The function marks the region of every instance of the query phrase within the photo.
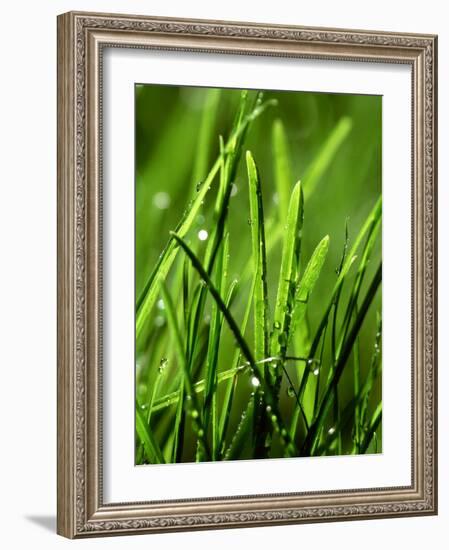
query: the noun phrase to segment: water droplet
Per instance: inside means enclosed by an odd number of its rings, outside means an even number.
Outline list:
[[[159,310],[163,310],[165,309],[165,305],[163,299],[161,299],[163,298],[159,299],[157,303],[157,307]]]
[[[251,382],[252,386],[257,387],[260,385],[260,381],[258,377],[254,376],[251,378]]]
[[[200,428],[197,433],[200,438],[204,436],[204,430]]]
[[[169,194],[165,192],[161,191],[162,192],[157,192],[153,197],[153,205],[158,209],[163,210],[168,209],[171,203],[171,199]]]
[[[293,386],[289,386],[287,390],[287,393],[288,397],[292,398],[295,397],[295,392]]]
[[[166,357],[162,357],[164,358],[161,358],[159,366],[159,372],[162,373],[162,372],[166,367],[168,364],[168,358]]]
[[[281,436],[284,438],[286,438],[288,434],[286,429],[284,427],[281,431]]]
[[[331,427],[330,429],[329,427],[328,433],[329,435],[333,435],[334,434],[336,430],[335,431],[335,427]]]
[[[201,188],[202,184],[201,180],[200,183],[199,181],[196,185],[196,191],[199,192]]]
[[[274,328],[278,330],[281,328],[281,325],[279,321],[275,321],[274,324]]]
[[[191,412],[192,419],[193,418],[198,418],[199,414],[197,410],[195,409],[194,408]]]
[[[313,371],[313,375],[316,376],[318,376],[320,371],[319,368],[320,367],[316,367]]]
[[[161,327],[165,324],[165,320],[163,316],[161,315],[159,315],[155,317],[154,323],[157,327]]]
[[[253,224],[253,220],[250,218],[248,218],[247,223],[248,221],[248,225],[252,226]]]
[[[279,203],[279,198],[278,193],[274,193],[272,197],[272,200],[274,204],[278,205]]]
[[[272,408],[270,405],[267,405],[266,408],[266,412],[269,413],[271,412]]]
[[[207,231],[203,229],[202,229],[198,232],[198,236],[199,240],[204,241],[209,237],[207,236],[209,236]]]
[[[277,417],[274,413],[271,417],[271,421],[275,424],[277,423]]]
[[[234,197],[238,192],[238,188],[236,184],[234,183],[232,183],[231,186],[230,197]]]

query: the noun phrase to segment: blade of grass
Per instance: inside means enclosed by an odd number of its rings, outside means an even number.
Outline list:
[[[255,404],[254,399],[250,398],[242,414],[239,422],[231,442],[228,448],[223,455],[223,460],[232,460],[237,458],[240,456],[243,449],[248,440],[248,435],[251,429],[252,422],[252,418],[254,414],[254,406]]]
[[[374,349],[372,355],[368,374],[366,382],[366,389],[364,397],[360,405],[360,432],[363,431],[366,421],[366,416],[368,408],[368,402],[375,380],[377,377],[381,368],[381,351],[382,325],[381,316],[378,314],[377,323],[377,329],[375,338]]]
[[[379,232],[381,227],[381,214],[371,221],[361,259],[353,285],[348,305],[342,325],[343,329],[342,328],[337,354],[339,353],[342,343],[346,336],[356,303],[358,299],[362,285],[370,260],[371,255]]]
[[[235,373],[231,375],[231,379],[228,383],[226,388],[222,406],[222,412],[219,425],[219,447],[223,453],[227,429],[235,391],[237,383],[236,373],[238,368],[239,360],[241,356],[241,352],[239,348],[237,348],[234,354],[231,372]],[[250,291],[248,297],[243,319],[241,325],[241,332],[244,337],[247,325],[249,319],[256,281],[256,277],[254,275]],[[218,378],[220,382],[220,372]]]
[[[274,316],[273,329],[270,342],[270,351],[271,355],[285,356],[287,347],[290,319],[292,308],[292,299],[294,283],[296,276],[297,264],[295,261],[295,255],[300,239],[300,233],[303,221],[303,199],[301,187],[301,183],[299,181],[295,186],[291,196],[285,231],[276,301]],[[274,367],[271,371],[273,384],[276,380],[276,385],[280,385],[280,377],[276,375]]]
[[[333,314],[331,324],[331,349],[332,363],[329,372],[329,378],[331,377],[334,371],[334,367],[337,362],[338,355],[337,350],[336,341],[337,325],[339,304],[344,282],[342,283],[336,295],[333,308]],[[339,388],[338,384],[334,387],[333,404],[333,408],[334,424],[338,424],[340,420]],[[348,218],[345,224],[345,236],[341,260],[338,268],[337,273],[341,271],[345,261],[348,247],[349,239]],[[335,438],[336,442],[337,454],[342,455],[342,440],[340,431],[338,431]]]
[[[297,283],[293,302],[293,306],[289,336],[289,342],[294,335],[297,328],[305,317],[308,305],[309,298],[312,293],[321,272],[327,256],[329,248],[329,237],[327,234],[319,243],[315,249],[309,261],[299,282]]]
[[[282,222],[287,219],[289,205],[291,185],[293,181],[292,172],[290,164],[290,157],[286,133],[284,125],[280,119],[276,119],[273,124],[272,133],[272,139],[273,157],[275,176],[275,181],[279,202],[279,215]]]
[[[380,402],[377,406],[375,411],[371,419],[370,424],[361,445],[360,452],[361,454],[365,454],[368,449],[372,439],[379,426],[382,419],[382,403]]]
[[[328,411],[332,403],[333,391],[340,378],[344,368],[353,348],[354,341],[362,325],[367,312],[372,302],[381,282],[382,276],[382,264],[380,264],[373,278],[359,311],[356,319],[345,341],[337,362],[334,372],[327,386],[320,404],[318,412],[308,433],[301,452],[302,455],[308,455],[312,454],[317,440],[317,435],[323,424]]]
[[[334,304],[340,288],[344,281],[357,257],[356,254],[364,238],[372,226],[373,222],[380,218],[382,209],[382,198],[380,197],[376,202],[370,213],[367,217],[354,242],[349,253],[347,255],[332,291],[328,304],[325,310],[315,334],[309,354],[312,359],[314,358],[325,328],[328,322],[328,318]],[[305,368],[299,391],[299,396],[301,401],[309,379],[310,370]],[[292,433],[296,434],[296,428],[295,426]],[[294,417],[299,417],[297,412]]]
[[[192,181],[195,186],[205,178],[207,174],[207,170],[213,142],[213,135],[216,123],[222,92],[221,88],[211,88],[206,93],[206,98],[203,105],[201,121],[197,141],[195,162],[193,170]]]
[[[267,288],[267,276],[266,251],[262,194],[259,173],[252,154],[248,151],[246,157],[249,187],[252,250],[255,276],[256,282],[254,292],[254,311],[255,359],[259,360],[268,356],[268,324],[267,311],[268,307]]]
[[[246,130],[237,136],[231,143],[228,151],[222,157],[222,161],[220,167],[220,184],[215,203],[214,215],[216,219],[216,224],[211,232],[206,251],[204,262],[208,274],[211,275],[219,248],[222,241],[225,228],[233,182]],[[188,358],[189,370],[192,370],[192,365],[198,333],[199,324],[203,314],[206,300],[207,292],[204,286],[200,285],[199,295],[197,300],[192,307],[192,317],[193,321],[190,326],[189,337],[189,341],[190,345]],[[240,103],[235,122],[235,127],[238,131],[245,118],[249,95],[246,91],[242,91]],[[254,109],[259,104],[260,94],[255,94],[255,100]],[[223,152],[223,143],[220,139],[220,151]]]
[[[256,282],[254,292],[254,317],[255,357],[256,361],[266,358],[269,354],[268,313],[268,302],[266,248],[262,193],[259,173],[251,152],[247,151],[246,158],[249,187],[250,215],[252,250],[255,278]],[[265,458],[268,452],[267,440],[265,436],[269,423],[260,391],[254,391],[254,398],[255,402],[254,409],[254,458]],[[267,374],[267,369],[264,369],[264,378]]]
[[[210,293],[216,302],[221,311],[241,350],[258,380],[264,392],[264,398],[266,406],[270,408],[271,415],[270,419],[276,431],[279,430],[281,442],[285,449],[286,456],[295,456],[296,452],[296,447],[290,439],[282,421],[275,397],[269,384],[266,384],[263,375],[263,370],[256,362],[245,339],[244,339],[234,318],[226,306],[221,297],[204,268],[188,245],[176,233],[172,233],[174,238],[190,259],[194,268],[197,270],[200,276],[204,281]]]
[[[220,338],[223,322],[223,317],[215,302],[212,304],[212,315],[207,361],[206,379],[205,394],[203,410],[203,416],[204,428],[207,434],[211,417],[212,417],[212,460],[216,460],[218,447],[218,432],[216,406],[218,377],[217,372],[218,357],[220,342]],[[229,249],[229,236],[227,236],[224,243],[220,260],[217,271],[222,274],[218,279],[218,287],[220,293],[224,289],[227,275],[227,261]],[[236,287],[237,281],[233,281],[230,286],[226,300],[226,306],[229,307],[231,301]]]
[[[145,418],[137,405],[135,410],[136,418],[136,431],[139,438],[144,447],[146,457],[150,463],[157,464],[166,463],[159,447],[153,436],[152,432],[149,428]]]
[[[164,302],[166,306],[167,316],[167,321],[174,335],[174,343],[176,354],[184,376],[184,385],[187,395],[187,400],[190,405],[190,416],[195,429],[199,444],[203,447],[203,451],[206,458],[209,459],[211,455],[204,428],[199,412],[199,407],[192,381],[190,372],[188,369],[185,352],[183,348],[182,338],[176,316],[173,303],[171,297],[166,288],[165,283],[162,283],[160,287]]]
[[[157,297],[160,282],[165,280],[169,270],[176,256],[178,248],[173,240],[172,235],[164,248],[137,301],[136,306],[136,341],[140,338],[145,325],[153,307]],[[221,154],[220,154],[208,174],[203,183],[197,189],[197,193],[195,199],[190,203],[175,230],[176,234],[185,237],[193,222],[219,170],[221,163]],[[274,100],[269,100],[264,103],[258,104],[250,113],[243,117],[240,125],[232,132],[224,149],[224,153],[229,152],[235,144],[237,139],[245,132],[249,124],[262,114],[269,106],[276,104]]]
[[[333,129],[319,151],[315,156],[313,161],[305,173],[303,178],[304,195],[306,200],[313,194],[320,179],[332,161],[338,149],[348,135],[352,127],[352,120],[347,117],[342,117]]]

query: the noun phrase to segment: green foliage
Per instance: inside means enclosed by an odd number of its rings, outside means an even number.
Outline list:
[[[381,264],[380,107],[379,98],[311,94],[187,89],[141,86],[137,98],[136,277],[136,464],[304,456],[375,452],[381,451],[382,406],[381,395]],[[172,162],[165,172],[171,178],[164,182],[167,197],[156,203],[157,216],[150,215],[151,183],[163,174],[170,138]],[[147,130],[157,97],[174,116],[154,114],[163,131]],[[187,125],[197,137],[183,149],[175,128],[178,123]],[[359,171],[354,169],[352,156],[362,144],[366,153]],[[151,134],[162,141],[152,145],[150,156],[143,145]],[[314,111],[319,122],[306,122]],[[350,228],[360,228],[352,240]],[[184,156],[191,158],[189,172]],[[185,126],[178,133],[186,136]]]

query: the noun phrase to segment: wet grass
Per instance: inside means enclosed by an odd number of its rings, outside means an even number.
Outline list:
[[[321,135],[298,178],[291,136],[295,118],[282,116],[282,100],[294,101],[288,96],[214,89],[201,91],[197,119],[196,150],[188,143],[185,151],[172,149],[172,163],[192,151],[190,172],[183,157],[175,180],[187,182],[175,192],[170,181],[151,190],[154,174],[162,174],[167,160],[161,152],[176,133],[176,118],[166,129],[167,138],[158,134],[162,144],[151,149],[159,153],[141,162],[148,155],[138,149],[136,207],[136,464],[371,453],[381,451],[382,406],[381,395],[381,191],[379,166],[373,164],[380,146],[380,116],[375,120],[377,131],[369,140],[370,127],[362,131],[374,154],[360,159],[363,177],[354,175],[355,183],[344,181],[355,170],[342,163],[334,185],[338,186],[338,200],[334,204],[332,233],[318,214],[329,210],[328,200],[320,185],[351,141],[354,119],[343,112]],[[155,217],[141,206],[157,195]],[[366,194],[360,186],[367,178],[374,181]],[[348,216],[366,212],[355,226]],[[145,125],[144,109],[137,123]],[[175,166],[168,167],[166,174],[175,173]],[[137,100],[146,93],[137,89]],[[178,101],[174,112],[181,116]]]

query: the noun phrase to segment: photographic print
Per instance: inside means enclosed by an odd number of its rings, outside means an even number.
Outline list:
[[[136,369],[135,464],[151,464],[382,453],[382,160],[382,96],[186,87],[141,84],[135,86],[135,225]]]

